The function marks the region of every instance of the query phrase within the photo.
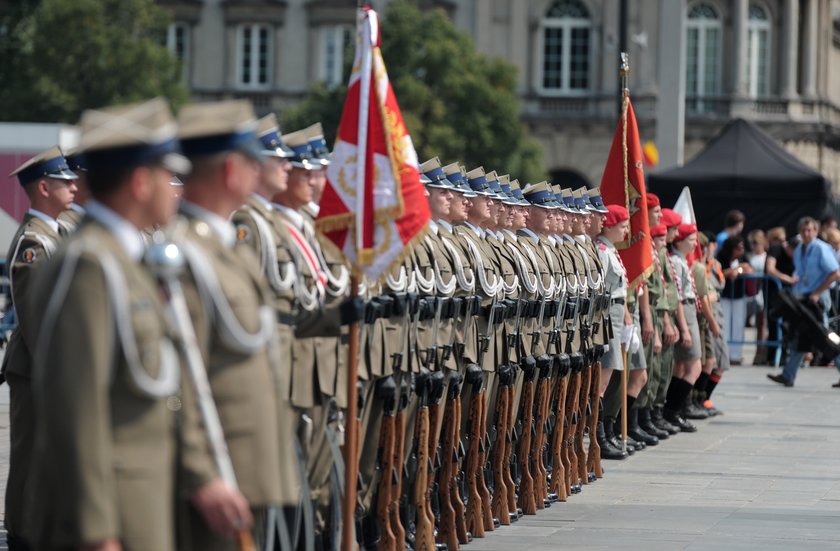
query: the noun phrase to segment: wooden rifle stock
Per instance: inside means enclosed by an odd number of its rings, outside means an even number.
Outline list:
[[[547,438],[546,429],[548,421],[549,403],[551,384],[550,372],[551,366],[545,367],[545,373],[541,375],[539,389],[539,397],[536,424],[537,426],[537,445],[535,448],[535,457],[537,472],[535,479],[535,490],[537,498],[537,506],[539,509],[542,500],[543,507],[548,495],[548,483],[547,470],[544,459],[544,453]]]
[[[481,501],[482,497],[479,487],[479,474],[482,468],[480,461],[480,449],[483,437],[482,422],[482,394],[479,388],[474,386],[471,396],[468,415],[469,431],[469,446],[467,452],[467,462],[465,473],[468,494],[466,508],[466,518],[467,528],[474,537],[484,537],[484,521]]]
[[[440,521],[438,531],[439,543],[445,543],[449,551],[457,551],[459,547],[456,525],[456,515],[453,500],[453,488],[457,494],[457,487],[455,483],[458,447],[456,437],[456,425],[460,425],[460,419],[455,418],[457,414],[457,408],[456,404],[459,400],[457,389],[458,381],[450,382],[450,388],[447,394],[447,403],[446,410],[449,416],[448,421],[444,424],[441,453],[442,457],[441,466],[439,471]]]
[[[432,494],[435,490],[435,486],[439,469],[439,450],[440,434],[437,428],[440,422],[441,410],[444,407],[440,403],[439,397],[434,397],[432,402],[429,407],[429,423],[430,425],[428,443],[429,470],[428,479],[426,490],[426,514],[432,526],[432,534],[434,534],[434,527],[437,522],[435,512],[432,507]],[[439,490],[438,492],[438,515],[443,505]]]
[[[478,469],[478,487],[481,497],[481,509],[484,522],[485,531],[494,531],[495,527],[491,507],[491,494],[486,484],[484,467],[486,463],[489,450],[489,438],[486,431],[487,423],[488,400],[486,391],[484,389],[479,393],[480,399],[481,410],[480,419],[480,439]]]
[[[461,495],[461,491],[458,482],[458,477],[462,476],[461,447],[461,441],[462,409],[463,405],[460,395],[454,401],[454,407],[455,413],[453,422],[455,435],[454,444],[455,448],[454,453],[455,461],[453,472],[452,484],[450,488],[451,503],[455,512],[455,522],[457,535],[459,543],[466,544],[470,542],[470,535],[467,529],[466,508]]]
[[[393,412],[386,411],[381,423],[380,432],[379,460],[380,464],[380,476],[377,493],[376,514],[380,532],[380,540],[378,546],[378,551],[395,551],[397,547],[397,540],[391,526],[391,515],[390,511],[395,475],[394,471],[395,417]]]
[[[394,454],[393,464],[394,466],[394,483],[390,501],[390,513],[391,529],[396,540],[396,548],[400,550],[404,549],[406,540],[405,530],[400,517],[400,502],[402,495],[403,469],[405,462],[404,453],[405,431],[405,408],[408,400],[406,392],[402,391],[400,399],[400,405],[395,416],[395,431]]]
[[[587,467],[589,472],[593,472],[597,478],[603,478],[603,470],[601,465],[600,450],[598,439],[591,436],[596,434],[600,411],[599,389],[602,364],[599,360],[593,364],[592,371],[592,380],[590,394],[591,412],[589,420],[589,426],[590,442],[588,456]]]
[[[580,393],[581,381],[581,376],[580,372],[573,372],[571,376],[569,388],[567,394],[566,416],[569,421],[569,428],[567,432],[566,443],[566,452],[568,460],[566,468],[567,490],[570,494],[577,476],[577,457],[575,447],[575,437],[578,423],[577,416],[577,411]]]
[[[551,492],[557,494],[559,501],[564,502],[568,499],[568,495],[566,485],[566,479],[565,464],[563,458],[563,448],[565,429],[565,407],[568,383],[568,377],[561,375],[556,387],[556,394],[554,402],[555,426],[552,436],[551,448],[553,469],[551,479]]]
[[[510,406],[507,381],[502,381],[498,390],[495,414],[497,435],[492,454],[492,459],[494,486],[494,491],[492,497],[492,515],[498,519],[502,525],[509,525],[507,487],[505,478],[505,462],[507,443],[507,425],[509,417],[508,407]]]
[[[428,447],[430,424],[428,406],[421,397],[421,404],[417,412],[416,446],[417,452],[417,471],[413,491],[413,499],[416,511],[414,549],[418,551],[435,551],[433,519],[429,518],[427,508],[427,495],[429,472],[428,466],[429,462]]]
[[[534,372],[526,373],[526,379],[524,383],[521,399],[521,407],[522,433],[520,437],[517,455],[521,472],[518,505],[526,515],[536,515],[536,503],[534,493],[534,481],[531,475],[529,458],[530,454],[533,425],[534,387]]]
[[[516,411],[514,403],[515,399],[515,384],[511,384],[507,389],[508,399],[508,418],[504,460],[505,469],[504,472],[504,482],[506,486],[508,509],[509,513],[517,513],[516,492],[516,487],[512,472],[512,461],[514,441],[513,434],[516,417]]]
[[[591,366],[585,367],[582,376],[581,388],[579,400],[579,408],[580,413],[578,421],[578,426],[575,437],[576,451],[578,463],[578,476],[581,483],[588,484],[587,457],[584,445],[584,434],[587,427],[588,418],[587,414],[590,396],[590,391],[592,375],[592,371]]]

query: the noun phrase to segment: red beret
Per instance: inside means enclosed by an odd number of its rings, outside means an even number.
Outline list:
[[[661,223],[668,227],[672,227],[680,225],[682,223],[682,219],[680,215],[672,210],[673,209],[663,208],[662,211],[662,216]]]
[[[680,224],[676,241],[681,241],[687,238],[691,235],[697,232],[697,226],[694,224]]]
[[[629,219],[629,215],[628,211],[624,206],[618,205],[607,205],[608,214],[605,214],[604,227],[611,227]]]
[[[660,224],[651,228],[651,237],[660,237],[665,236],[667,232],[667,228],[664,224],[660,223]]]
[[[660,201],[657,195],[652,193],[648,192],[646,196],[646,204],[648,209],[651,209],[657,206],[660,206]]]

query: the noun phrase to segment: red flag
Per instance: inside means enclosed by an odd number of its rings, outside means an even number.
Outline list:
[[[359,12],[356,53],[331,164],[327,171],[327,183],[321,199],[317,227],[341,249],[356,271],[374,282],[405,254],[411,241],[424,233],[430,213],[419,176],[418,160],[387,74],[380,49],[380,33],[377,13],[368,7]]]
[[[626,115],[619,124],[610,151],[600,186],[601,194],[605,204],[615,204],[627,206],[630,216],[630,231],[628,241],[616,244],[627,271],[630,288],[635,289],[649,274],[653,267],[643,165],[643,152],[640,141],[635,115],[629,98],[627,98]],[[625,180],[625,164],[623,122],[626,117],[626,152],[627,176]]]

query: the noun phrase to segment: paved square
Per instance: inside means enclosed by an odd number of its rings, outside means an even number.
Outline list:
[[[717,389],[714,402],[726,414],[698,424],[701,430],[694,434],[681,434],[621,462],[605,462],[606,478],[585,487],[582,493],[511,526],[502,528],[464,547],[471,551],[572,549],[577,550],[750,550],[823,550],[840,548],[840,390],[829,387],[839,376],[833,368],[803,368],[794,388],[784,388],[766,379],[769,368],[737,367],[728,372]],[[8,465],[8,386],[0,386],[0,486],[4,487]]]

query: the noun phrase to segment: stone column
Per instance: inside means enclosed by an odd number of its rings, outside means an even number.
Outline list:
[[[748,35],[747,27],[749,0],[734,0],[732,4],[733,8],[733,46],[731,59],[732,61],[732,93],[737,97],[741,97],[746,96],[747,92],[746,56]]]
[[[685,113],[685,26],[686,0],[660,0],[658,51],[658,95],[656,105],[656,143],[660,153],[660,169],[666,169],[683,164]]]
[[[798,93],[797,86],[799,31],[799,0],[785,0],[783,8],[783,37],[781,53],[780,95],[785,99],[795,99]]]
[[[816,78],[818,31],[818,0],[807,0],[806,3],[804,35],[803,37],[802,92],[804,97],[811,98],[816,97]]]

